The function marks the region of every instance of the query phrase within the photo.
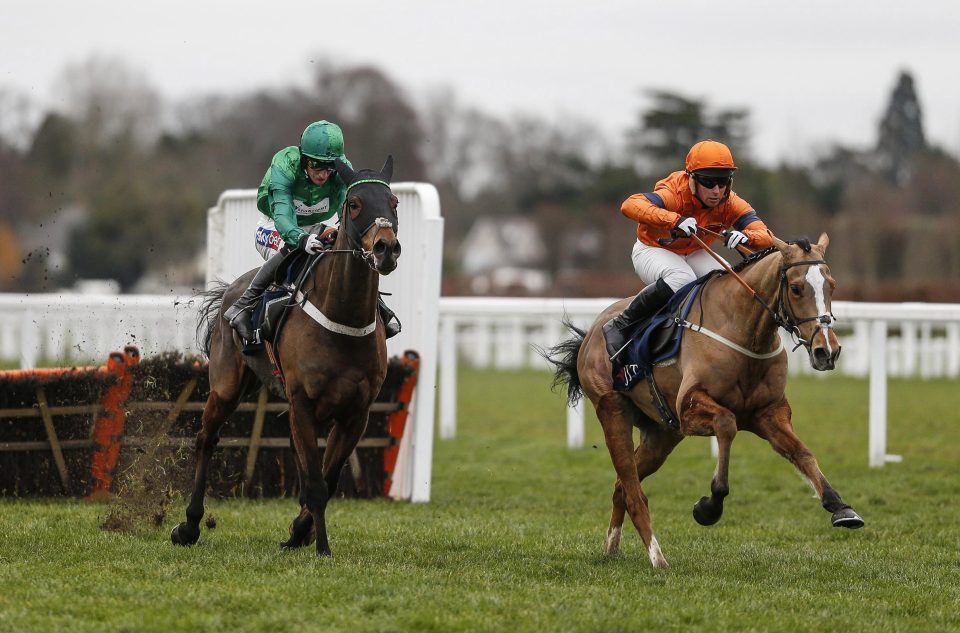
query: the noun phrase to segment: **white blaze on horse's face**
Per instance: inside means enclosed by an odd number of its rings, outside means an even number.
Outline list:
[[[803,280],[812,288],[816,312],[816,328],[810,336],[809,343],[814,368],[819,370],[832,369],[836,358],[840,350],[839,342],[832,330],[834,319],[831,313],[829,302],[832,289],[832,280],[825,274],[820,265],[809,265]],[[813,343],[818,331],[822,335],[823,347],[818,349]]]
[[[819,323],[819,327],[824,331],[832,327],[833,322],[833,318],[827,304],[827,294],[828,280],[823,274],[819,265],[813,265],[808,268],[805,278],[806,282],[813,288],[816,307],[818,317],[829,317]],[[827,343],[829,347],[829,339]]]

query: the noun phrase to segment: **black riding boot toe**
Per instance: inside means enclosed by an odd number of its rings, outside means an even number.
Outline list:
[[[230,315],[228,311],[224,316],[239,335],[244,342],[252,341],[255,337],[252,321],[252,315],[250,310],[241,310],[235,315]]]
[[[618,327],[617,318],[613,318],[603,325],[603,331],[607,346],[607,352],[612,361],[618,352],[627,344],[628,340],[623,330]]]

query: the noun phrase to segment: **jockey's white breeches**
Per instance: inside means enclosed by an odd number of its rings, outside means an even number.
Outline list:
[[[633,247],[632,258],[634,269],[646,286],[652,284],[661,278],[675,291],[690,282],[713,270],[723,268],[706,251],[699,249],[687,255],[681,255],[660,247],[648,245],[638,240]]]

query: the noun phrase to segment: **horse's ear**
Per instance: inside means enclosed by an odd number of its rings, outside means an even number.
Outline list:
[[[788,248],[788,244],[782,240],[778,239],[768,228],[768,232],[773,241],[775,246],[780,252],[784,252]]]
[[[820,236],[817,243],[823,250],[825,252],[827,247],[829,243],[829,238],[826,232],[822,232]]]
[[[342,181],[348,186],[352,184],[356,178],[356,175],[353,169],[345,162],[340,158],[336,158],[334,162],[336,170]]]
[[[393,156],[389,154],[383,166],[380,171],[380,175],[381,179],[389,183],[391,181],[393,169]]]

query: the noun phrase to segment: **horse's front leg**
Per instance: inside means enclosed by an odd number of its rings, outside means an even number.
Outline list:
[[[684,435],[716,435],[718,446],[718,456],[715,470],[711,485],[711,495],[702,497],[693,509],[693,515],[698,524],[706,526],[715,524],[722,516],[724,499],[729,493],[728,473],[730,449],[737,430],[736,417],[730,410],[720,405],[702,389],[692,389],[677,399],[681,430]]]
[[[317,444],[316,422],[312,403],[302,390],[298,390],[290,395],[290,426],[292,438],[299,461],[300,478],[302,489],[301,495],[302,505],[312,516],[316,539],[317,554],[323,556],[331,556],[325,524],[325,510],[329,497],[327,487],[323,477],[320,451]],[[302,525],[303,509],[295,522],[295,526],[299,520]]]
[[[306,546],[314,542],[316,537],[313,518],[306,506],[304,481],[306,477],[291,434],[290,443],[291,451],[297,472],[299,491],[298,495],[300,512],[294,519],[289,527],[289,539],[281,544],[281,548],[288,549],[294,549]]]
[[[859,528],[864,525],[864,521],[851,506],[844,503],[838,492],[832,487],[819,468],[816,458],[795,434],[791,420],[792,413],[788,401],[784,399],[758,415],[753,430],[757,435],[768,441],[776,452],[790,461],[812,487],[826,510],[832,514],[833,527]]]
[[[652,565],[658,568],[664,568],[668,566],[652,529],[647,499],[642,490],[635,460],[632,434],[633,416],[629,401],[619,393],[611,392],[599,398],[595,405],[596,412],[604,433],[606,444],[618,477],[617,488],[614,495],[614,509],[608,534],[606,547],[608,553],[615,553],[620,541],[619,525],[614,525],[619,515],[619,523],[622,524],[624,506],[645,546]]]

